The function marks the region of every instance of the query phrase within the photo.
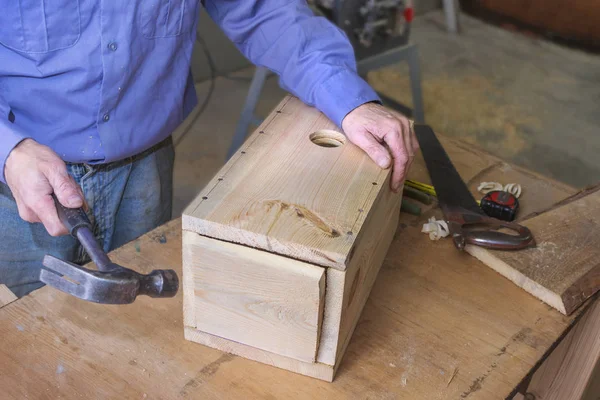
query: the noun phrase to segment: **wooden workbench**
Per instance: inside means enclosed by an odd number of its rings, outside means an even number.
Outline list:
[[[396,235],[360,320],[334,383],[327,383],[227,354],[184,340],[181,291],[175,299],[157,300],[142,297],[130,306],[106,306],[87,303],[48,288],[43,288],[0,309],[0,395],[3,399],[77,398],[92,399],[266,398],[441,399],[483,399],[512,398],[519,384],[529,377],[594,300],[589,301],[571,316],[566,317],[528,294],[466,253],[459,253],[449,239],[433,242],[419,230],[427,217],[440,212],[435,208],[418,217],[402,214]],[[522,215],[545,208],[576,190],[506,164],[463,143],[444,139],[443,143],[465,181],[473,188],[481,181],[519,182],[524,186]],[[112,256],[117,263],[145,272],[158,268],[173,268],[181,273],[181,226],[177,219],[114,252]],[[429,181],[422,159],[416,159],[409,177],[425,182]]]

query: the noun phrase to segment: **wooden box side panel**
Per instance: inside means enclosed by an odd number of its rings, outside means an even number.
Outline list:
[[[366,303],[384,260],[397,228],[397,223],[399,216],[399,207],[391,216],[385,227],[381,228],[382,233],[378,240],[370,243],[370,250],[364,252],[364,257],[368,258],[363,262],[359,263],[359,267],[349,270],[346,275],[341,324],[336,359],[338,365],[350,341],[363,309]]]
[[[388,190],[382,190],[363,225],[363,229],[357,237],[356,244],[346,271],[339,271],[331,268],[327,269],[327,287],[323,328],[317,361],[325,364],[337,366],[351,337],[394,236],[397,226],[400,208],[401,196]]]
[[[184,309],[186,325],[207,333],[288,357],[308,362],[315,362],[320,335],[325,293],[325,270],[317,266],[239,245],[201,236],[193,232],[183,231],[184,295],[186,305]]]
[[[329,382],[333,382],[335,371],[334,367],[319,363],[309,363],[280,355],[232,341],[187,327],[184,328],[185,339],[191,341],[232,354],[234,354],[245,358],[300,374]]]

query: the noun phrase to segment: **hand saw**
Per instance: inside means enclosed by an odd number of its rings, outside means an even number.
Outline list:
[[[448,224],[449,230],[455,245],[459,250],[463,250],[466,244],[471,244],[493,249],[508,250],[517,250],[536,245],[535,241],[529,229],[518,224],[488,217],[481,209],[453,165],[431,127],[420,124],[414,124],[414,131],[422,151],[428,171],[435,189],[440,207]],[[511,230],[516,234],[503,233],[497,229],[504,228]]]

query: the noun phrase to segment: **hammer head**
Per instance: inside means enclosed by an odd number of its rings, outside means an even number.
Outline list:
[[[42,264],[48,269],[41,269],[40,280],[46,284],[66,293],[87,301],[105,304],[128,304],[133,303],[138,295],[146,295],[153,298],[174,297],[179,287],[179,280],[174,270],[154,270],[150,274],[144,275],[113,263],[107,268],[106,272],[95,270],[90,270],[46,254]]]

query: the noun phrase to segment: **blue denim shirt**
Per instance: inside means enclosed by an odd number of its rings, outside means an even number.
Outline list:
[[[92,0],[12,1],[4,1],[0,13],[0,181],[4,182],[4,164],[9,153],[19,142],[28,137],[49,146],[68,162],[104,163],[121,159],[143,151],[167,137],[193,109],[197,102],[190,70],[190,62],[194,44],[199,4],[199,0]],[[202,2],[208,13],[247,58],[257,65],[265,66],[279,75],[281,86],[308,104],[318,108],[339,126],[347,113],[361,104],[378,99],[376,93],[357,75],[353,50],[341,30],[323,18],[314,16],[303,0],[207,0]]]

